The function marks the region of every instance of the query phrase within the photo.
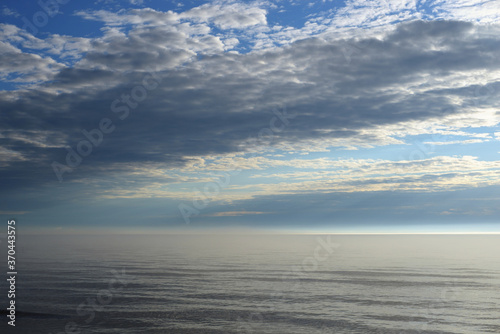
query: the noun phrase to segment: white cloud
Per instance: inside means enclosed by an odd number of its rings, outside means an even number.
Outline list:
[[[0,167],[8,167],[10,162],[17,161],[24,161],[28,159],[19,152],[2,147],[0,147]]]
[[[265,214],[265,212],[247,211],[227,211],[223,212],[219,212],[211,214],[206,214],[203,216],[218,217],[231,217],[247,215],[256,215]]]
[[[5,81],[24,83],[34,83],[47,81],[53,78],[55,74],[59,72],[65,66],[58,63],[50,57],[43,57],[37,54],[23,52],[19,49],[7,43],[0,41],[0,53],[1,57],[0,64],[0,77]]]
[[[470,139],[468,140],[459,140],[455,141],[435,142],[424,142],[425,145],[439,145],[437,146],[443,145],[463,144],[462,145],[468,144],[472,144],[481,143],[489,140],[477,139]]]
[[[482,161],[473,156],[452,157],[442,156],[419,160],[395,161],[376,159],[359,159],[333,160],[325,158],[308,159],[277,160],[258,157],[245,160],[240,157],[232,156],[208,163],[203,159],[199,160],[199,164],[175,171],[176,178],[182,175],[196,175],[200,179],[194,178],[185,183],[181,190],[171,182],[164,183],[156,182],[129,189],[118,186],[103,195],[107,198],[135,198],[148,197],[192,199],[196,195],[192,190],[213,182],[225,167],[229,170],[239,169],[251,171],[250,182],[244,179],[228,176],[228,183],[213,200],[227,202],[249,199],[261,196],[292,194],[343,192],[400,191],[436,192],[480,187],[500,184],[500,180],[497,176],[500,170],[500,161]],[[165,171],[161,166],[149,166],[142,170],[143,175],[164,175]],[[283,167],[290,167],[290,171],[282,172]],[[213,175],[208,180],[205,175]],[[130,177],[124,176],[124,180]]]
[[[267,11],[251,4],[239,3],[218,2],[216,1],[209,4],[205,4],[187,11],[180,15],[181,18],[202,22],[212,23],[222,29],[241,29],[257,25],[267,25],[266,12]]]
[[[3,16],[7,16],[20,17],[20,15],[16,10],[9,8],[5,6],[3,6],[2,10],[2,14]]]
[[[471,20],[485,23],[498,22],[500,18],[500,8],[497,0],[461,0],[453,1],[437,0],[432,3],[437,7],[435,10],[437,14],[436,16],[441,18],[461,20]]]

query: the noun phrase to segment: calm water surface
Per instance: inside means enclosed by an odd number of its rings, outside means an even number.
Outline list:
[[[15,331],[9,328],[4,332],[27,333],[336,333],[500,333],[500,236],[390,235],[349,236],[345,235],[232,236],[174,235],[102,235],[98,236],[23,236],[18,238],[17,318]],[[6,281],[1,283],[1,291],[7,291]],[[7,327],[5,318],[0,325],[1,330]],[[2,306],[6,301],[6,293],[2,292]]]

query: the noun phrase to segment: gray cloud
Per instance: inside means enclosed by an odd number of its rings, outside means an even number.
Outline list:
[[[477,219],[472,223],[496,223],[500,212],[495,204],[498,199],[493,195],[499,190],[497,186],[478,189],[470,189],[459,192],[437,192],[432,194],[419,192],[383,191],[355,193],[332,192],[326,193],[262,196],[249,200],[236,201],[225,205],[214,204],[207,208],[203,217],[193,217],[191,223],[195,225],[225,224],[232,225],[237,221],[231,216],[216,213],[238,211],[261,212],[258,216],[249,215],[238,218],[238,222],[264,228],[285,226],[287,227],[296,226],[307,229],[331,227],[348,229],[354,226],[376,227],[394,224],[415,225],[430,224],[450,224],[471,223],[470,215],[475,215]]]
[[[471,23],[448,21],[425,22],[417,21],[404,24],[378,38],[335,40],[316,37],[302,40],[281,48],[244,54],[224,53],[222,41],[208,32],[197,35],[192,30],[203,31],[202,27],[136,26],[127,33],[110,32],[104,37],[90,42],[90,49],[75,66],[58,69],[50,81],[26,91],[1,96],[0,145],[9,157],[2,165],[0,172],[4,181],[3,192],[16,187],[58,182],[50,166],[53,161],[64,163],[67,145],[73,147],[84,138],[82,131],[97,128],[102,118],[110,118],[116,127],[80,166],[67,175],[73,181],[93,175],[107,174],[111,176],[123,166],[153,162],[173,166],[181,166],[194,156],[238,152],[245,140],[258,134],[259,130],[269,125],[273,108],[283,105],[296,115],[288,130],[276,134],[274,144],[341,138],[382,145],[387,137],[383,127],[413,121],[437,121],[447,116],[465,114],[475,102],[474,90],[485,85],[475,81],[477,71],[499,71],[500,42],[497,37],[480,35],[481,27]],[[131,92],[147,75],[152,68],[160,84],[134,109],[121,102],[117,105],[129,109],[130,115],[122,121],[111,109],[112,102]],[[487,108],[499,105],[497,97],[490,96],[478,107]],[[498,91],[499,85],[494,78],[486,84]],[[363,132],[372,129],[382,129],[376,137]],[[357,51],[346,59],[346,45]],[[31,54],[22,53],[17,58],[20,63]],[[251,24],[242,18],[239,25]],[[463,83],[460,87],[455,86],[457,78]]]

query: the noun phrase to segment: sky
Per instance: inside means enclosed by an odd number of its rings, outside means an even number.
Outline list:
[[[90,231],[173,231],[218,228],[222,230],[255,229],[274,231],[359,233],[372,232],[500,232],[500,7],[497,1],[456,0],[228,1],[99,0],[91,3],[72,0],[6,1],[0,5],[0,219],[16,218],[27,231],[58,233]]]

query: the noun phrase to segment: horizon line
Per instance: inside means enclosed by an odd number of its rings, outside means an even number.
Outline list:
[[[297,232],[275,231],[228,231],[226,232],[218,230],[192,231],[157,231],[153,232],[147,231],[142,232],[126,231],[119,232],[107,230],[108,231],[56,231],[58,232],[51,231],[25,232],[24,235],[107,235],[188,235],[500,235],[500,231],[482,231],[460,232],[326,232],[322,231],[314,232]],[[3,238],[6,233],[0,233]]]

